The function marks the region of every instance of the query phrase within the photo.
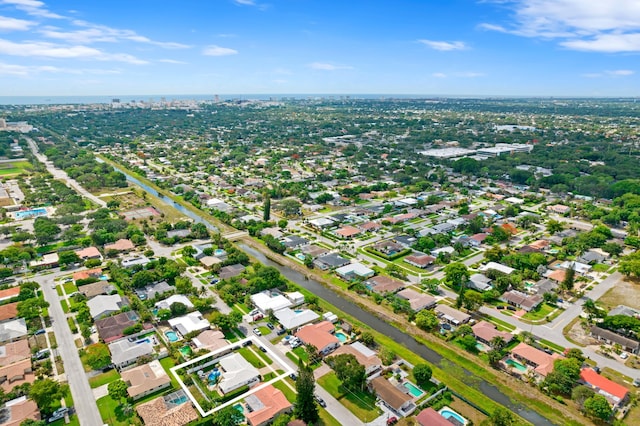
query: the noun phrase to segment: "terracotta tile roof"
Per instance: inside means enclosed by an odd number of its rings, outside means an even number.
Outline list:
[[[29,347],[28,340],[24,339],[13,342],[8,343],[0,347],[0,367],[8,365],[31,357],[31,352]]]
[[[199,416],[189,401],[169,409],[162,396],[148,402],[138,405],[136,408],[137,413],[143,420],[145,426],[183,426],[199,418]]]
[[[10,299],[10,298],[18,296],[20,292],[20,288],[21,287],[17,286],[16,287],[12,287],[7,289],[1,290],[0,291],[0,301],[3,300]]]
[[[472,326],[473,332],[476,337],[481,339],[487,342],[491,342],[493,338],[498,336],[503,338],[506,343],[510,342],[513,338],[512,334],[507,332],[503,332],[496,329],[496,326],[486,321],[481,321]]]
[[[17,316],[18,312],[17,308],[18,302],[13,302],[15,303],[4,304],[6,305],[0,305],[0,321],[2,321],[15,318]]]
[[[79,271],[73,274],[73,279],[74,281],[87,279],[92,277],[97,278],[101,276],[102,274],[102,269],[100,268],[94,268],[96,269],[92,269],[81,271]]]
[[[121,375],[122,379],[129,384],[128,391],[129,396],[135,399],[154,389],[169,385],[171,381],[168,375],[163,368],[159,361],[155,360],[150,363],[138,366],[122,372]]]
[[[404,393],[398,389],[385,378],[380,376],[371,380],[370,384],[378,397],[391,407],[397,411],[407,402],[412,400],[412,397]]]
[[[610,395],[619,401],[624,399],[629,392],[627,388],[600,375],[590,368],[583,368],[580,373],[581,380],[590,385]]]
[[[452,423],[451,423],[432,408],[430,407],[421,411],[416,417],[416,419],[421,426],[452,426]]]
[[[4,380],[0,385],[5,392],[10,392],[15,386],[27,383],[33,383],[35,380],[35,375],[32,370],[31,363],[31,359],[28,358],[6,366],[0,367],[0,380]]]
[[[128,239],[121,239],[112,244],[106,245],[104,246],[104,250],[110,250],[123,251],[132,250],[134,247],[133,243]]]
[[[339,229],[339,230],[335,231],[336,234],[345,238],[352,237],[362,232],[358,229],[354,227],[350,226],[345,226],[345,227]]]
[[[8,420],[2,423],[2,426],[18,426],[27,419],[37,420],[41,419],[40,413],[36,403],[32,400],[21,397],[7,402],[2,411],[6,410],[9,411]]]
[[[563,282],[566,276],[566,271],[561,269],[558,269],[548,274],[547,278],[548,278],[555,281],[560,283]]]
[[[512,355],[516,355],[530,363],[535,364],[535,371],[544,377],[553,370],[555,360],[561,357],[557,354],[550,355],[525,343],[519,343],[511,352]]]
[[[101,255],[99,251],[96,247],[91,246],[80,250],[78,250],[75,252],[78,257],[82,259],[98,258],[102,256]]]
[[[299,330],[295,335],[306,344],[310,344],[316,347],[317,350],[321,350],[332,344],[335,344],[340,342],[338,338],[331,333],[334,329],[334,325],[328,321],[323,321],[319,323],[306,325]]]
[[[269,385],[253,393],[252,396],[260,401],[263,407],[262,409],[255,410],[246,414],[247,421],[252,426],[256,426],[264,424],[272,419],[277,415],[283,412],[290,410],[292,406],[283,393],[271,385]]]

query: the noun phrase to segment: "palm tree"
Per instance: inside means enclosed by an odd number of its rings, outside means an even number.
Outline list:
[[[490,342],[490,347],[496,350],[501,351],[506,346],[506,342],[502,336],[495,336]]]

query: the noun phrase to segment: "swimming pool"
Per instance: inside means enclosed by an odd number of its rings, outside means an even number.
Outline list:
[[[35,217],[42,216],[46,216],[47,212],[46,208],[36,208],[34,209],[17,211],[15,214],[16,219],[22,219]]]
[[[214,256],[221,256],[226,254],[226,251],[222,249],[215,249],[214,252]]]
[[[149,338],[145,338],[147,339],[140,340],[136,342],[136,344],[149,343],[150,343],[150,339]]]
[[[515,368],[519,371],[521,372],[525,372],[527,371],[527,367],[524,365],[510,358],[505,361],[506,363],[507,364]]]
[[[452,418],[458,421],[460,424],[465,425],[468,423],[467,419],[466,419],[456,412],[447,406],[446,406],[442,408],[442,409],[438,411],[440,415],[446,419]]]
[[[233,405],[233,408],[240,412],[240,413],[244,415],[244,408],[242,404],[238,403]]]
[[[218,368],[214,368],[210,374],[208,376],[208,381],[211,382],[216,382],[220,375],[221,374],[219,369]]]
[[[423,391],[412,383],[407,381],[406,380],[403,384],[404,387],[409,390],[409,392],[412,396],[417,398],[424,394],[424,391]]]
[[[165,335],[169,341],[170,342],[175,342],[179,340],[177,333],[173,331],[167,331],[166,330]]]
[[[101,281],[106,281],[108,280],[108,276],[104,274],[100,276],[99,279]]]
[[[305,255],[301,253],[297,253],[296,255],[295,253],[295,257],[300,260],[303,261],[307,260]]]
[[[345,343],[348,339],[348,338],[344,333],[340,332],[336,332],[334,335],[336,336],[341,343]]]

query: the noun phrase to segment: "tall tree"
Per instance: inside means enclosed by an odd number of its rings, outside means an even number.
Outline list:
[[[308,424],[315,424],[319,419],[318,409],[314,397],[315,381],[312,369],[305,365],[300,359],[298,369],[298,376],[296,380],[296,387],[297,395],[294,415]]]
[[[269,196],[266,196],[265,201],[264,199],[263,214],[263,220],[267,223],[270,219],[271,205],[271,200]]]
[[[611,417],[612,413],[612,409],[606,398],[602,395],[597,394],[592,396],[585,400],[583,405],[586,413],[590,417],[602,420],[607,420]]]
[[[330,358],[326,361],[333,369],[345,388],[354,391],[361,391],[364,387],[366,380],[366,371],[364,366],[358,362],[354,355],[350,354],[341,354]]]
[[[63,390],[60,383],[48,378],[40,380],[36,380],[29,389],[29,397],[35,401],[41,411],[47,414],[52,413],[54,404],[56,405],[63,395]]]
[[[562,288],[567,291],[571,291],[573,289],[575,281],[575,270],[573,264],[572,264],[570,268],[565,271],[565,277],[562,283]]]

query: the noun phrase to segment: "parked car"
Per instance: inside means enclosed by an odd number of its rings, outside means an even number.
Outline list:
[[[291,379],[295,381],[296,379],[297,381],[297,377],[296,373],[291,373],[289,376]]]
[[[318,404],[322,407],[326,407],[326,403],[319,395],[315,394],[314,393],[314,397]]]
[[[398,421],[397,417],[393,416],[387,419],[387,425],[393,425],[398,422]]]
[[[274,326],[271,322],[267,322],[269,323],[266,323],[266,325],[270,330],[274,330],[275,327]]]
[[[254,328],[253,331],[253,333],[257,335],[258,336],[262,336],[262,335],[261,331],[257,328]]]
[[[627,359],[629,355],[627,352],[623,352],[620,354],[620,358],[623,359]]]
[[[252,345],[253,341],[252,340],[248,340],[242,343],[243,348],[244,347]]]
[[[267,351],[265,347],[261,346],[260,345],[259,350],[266,353]]]
[[[44,329],[40,329],[36,331],[35,330],[34,335],[38,335],[45,334],[46,332],[46,330]]]

